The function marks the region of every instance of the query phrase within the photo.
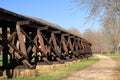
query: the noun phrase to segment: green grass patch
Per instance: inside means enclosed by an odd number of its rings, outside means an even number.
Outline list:
[[[2,66],[3,65],[2,60],[2,56],[4,55],[0,55],[0,66]],[[8,54],[8,64],[10,61],[10,56]]]
[[[0,66],[2,66],[2,55],[0,55]]]
[[[85,68],[99,61],[99,59],[98,58],[94,56],[95,57],[92,57],[88,60],[81,61],[73,64],[68,65],[64,68],[55,69],[51,72],[47,72],[39,73],[41,75],[38,77],[30,79],[25,79],[27,78],[23,79],[16,79],[19,80],[60,80],[65,77],[69,76],[73,73],[80,70]],[[15,79],[8,79],[11,80],[17,80]]]
[[[112,58],[113,60],[120,61],[120,54],[104,54],[104,55]]]

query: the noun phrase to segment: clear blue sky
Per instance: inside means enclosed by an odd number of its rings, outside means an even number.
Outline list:
[[[40,18],[47,21],[58,25],[66,29],[68,29],[72,27],[76,28],[77,29],[82,33],[87,29],[91,28],[91,26],[93,30],[97,30],[98,28],[98,24],[99,26],[98,22],[95,22],[94,26],[93,24],[91,24],[95,21],[93,20],[94,21],[90,21],[86,24],[84,24],[85,20],[85,17],[88,16],[88,10],[84,8],[83,9],[79,9],[73,8],[77,5],[75,3],[71,3],[71,1],[69,0],[0,0],[0,7],[23,15],[31,16],[35,17]]]

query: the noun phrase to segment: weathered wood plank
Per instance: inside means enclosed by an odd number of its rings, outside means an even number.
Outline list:
[[[62,36],[69,36],[71,34],[62,34]]]
[[[55,34],[60,34],[62,32],[60,31],[50,31]]]
[[[16,29],[18,37],[19,43],[20,43],[19,46],[20,44],[20,49],[22,53],[21,55],[25,57],[24,58],[28,59],[28,58],[25,45],[24,40],[25,37],[24,36],[21,32],[20,30],[20,26],[17,22],[16,27]]]
[[[17,24],[20,25],[26,25],[30,23],[29,21],[17,21]]]
[[[48,26],[43,26],[45,27],[39,27],[39,30],[47,30],[48,28]]]
[[[43,53],[46,53],[45,44],[44,46],[44,41],[41,35],[40,29],[37,29],[37,33],[38,41],[40,44],[39,48]],[[45,55],[46,54],[44,54],[44,55]]]
[[[63,35],[61,37],[61,42],[63,50],[68,54],[68,50],[66,41]]]

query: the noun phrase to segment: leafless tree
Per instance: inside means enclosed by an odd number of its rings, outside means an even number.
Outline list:
[[[71,27],[73,28],[68,29],[67,31],[78,36],[82,36],[80,32],[81,31],[79,31],[75,28]]]
[[[118,44],[120,43],[120,0],[71,0],[76,3],[78,4],[75,4],[79,7],[81,7],[81,5],[84,6],[89,9],[90,13],[89,11],[89,15],[88,18],[93,18],[95,19],[99,17],[101,21],[103,27],[102,28],[102,33],[103,33],[106,40],[107,45],[106,47],[111,50],[108,50],[113,52],[113,53],[117,52],[118,48]]]
[[[101,15],[104,17],[105,14],[106,16],[109,12],[111,14],[112,13],[118,16],[120,16],[120,0],[70,0],[72,1],[77,4],[75,5],[78,7],[84,6],[85,8],[89,8],[90,11],[89,14],[90,17],[95,17]]]
[[[105,45],[105,40],[104,35],[100,32],[102,31],[93,31],[89,29],[87,30],[83,33],[83,37],[92,43],[92,49],[94,53],[99,53],[108,52],[108,51],[105,47],[104,49]]]
[[[108,14],[106,19],[105,17],[102,23],[103,27],[102,30],[105,37],[106,37],[107,43],[109,45],[108,48],[112,51],[110,52],[114,53],[118,52],[118,46],[120,42],[120,21],[118,17],[114,15],[110,16],[112,15]]]

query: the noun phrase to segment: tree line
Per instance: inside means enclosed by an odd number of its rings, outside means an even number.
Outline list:
[[[100,54],[105,53],[119,53],[120,51],[120,44],[119,46],[120,42],[119,44],[120,40],[120,33],[118,36],[115,31],[115,34],[114,31],[109,31],[109,29],[107,29],[107,31],[103,28],[97,31],[94,31],[90,29],[87,29],[84,33],[80,33],[77,29],[73,28],[69,29],[68,31],[83,38],[87,40],[91,43],[92,43],[92,47],[90,48],[92,48],[92,52],[95,53],[102,53]],[[111,35],[107,34],[107,32],[114,33],[114,35]]]
[[[69,0],[72,1],[74,3],[76,3],[76,9],[77,7],[79,11],[81,6],[83,9],[84,7],[88,9],[89,11],[89,16],[87,16],[87,19],[95,19],[93,20],[99,19],[100,22],[102,27],[101,28],[99,31],[94,31],[90,29],[86,30],[81,36],[86,39],[92,43],[92,48],[93,52],[98,53],[119,53],[120,51],[120,0]],[[75,31],[72,31],[76,33],[76,29],[72,29]]]

